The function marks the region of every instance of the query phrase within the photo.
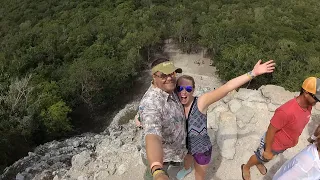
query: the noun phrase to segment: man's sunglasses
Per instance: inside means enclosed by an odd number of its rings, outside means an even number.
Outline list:
[[[184,88],[187,92],[190,92],[188,93],[192,92],[193,88],[192,86],[177,86],[177,88],[176,88],[178,92],[179,92],[183,91]]]
[[[171,77],[172,78],[176,76],[176,72],[173,72],[169,74],[165,74],[161,73],[162,74],[158,75],[155,73],[154,75],[159,78],[163,80],[165,80],[169,77]]]
[[[308,92],[310,96],[314,98],[316,102],[320,102],[320,100],[313,94],[309,92]]]

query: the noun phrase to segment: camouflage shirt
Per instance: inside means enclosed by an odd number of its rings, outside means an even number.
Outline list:
[[[151,86],[144,95],[140,103],[139,108],[139,113],[141,117],[141,122],[143,127],[142,140],[142,148],[141,152],[146,159],[145,138],[146,134],[154,134],[162,137],[162,144],[164,153],[164,157],[163,161],[166,162],[174,161],[175,162],[182,162],[184,157],[187,152],[186,145],[186,121],[183,108],[176,94],[169,94],[162,90],[158,88]]]

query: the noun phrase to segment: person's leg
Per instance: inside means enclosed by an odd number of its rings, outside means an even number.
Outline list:
[[[192,170],[193,156],[191,154],[187,154],[184,159],[184,167],[177,173],[176,178],[179,180],[183,179],[185,176],[189,174]]]
[[[196,154],[192,157],[194,157],[195,175],[195,179],[198,180],[204,180],[206,175],[206,171],[208,167],[211,160],[212,148],[210,148],[210,150],[206,152],[202,153]]]
[[[199,164],[195,161],[194,165],[195,169],[195,179],[198,180],[204,180],[206,175],[206,171],[209,165],[210,164],[202,165]]]
[[[264,168],[266,172],[265,166],[262,164],[268,161],[263,158],[263,154],[265,146],[265,135],[260,139],[260,143],[259,146],[255,152],[254,152],[255,154],[250,157],[247,163],[242,165],[241,167],[243,179],[248,180],[250,180],[251,179],[250,174],[250,168],[255,165],[256,165],[260,172],[264,173],[265,174],[263,171]]]
[[[252,155],[246,164],[245,164],[241,167],[243,172],[242,171],[243,175],[243,179],[248,180],[252,179],[250,177],[250,168],[255,165],[258,165],[260,163],[257,157],[255,156],[257,155]]]
[[[191,168],[193,161],[193,156],[191,154],[187,154],[184,159],[184,169],[186,169],[186,170],[190,168]]]

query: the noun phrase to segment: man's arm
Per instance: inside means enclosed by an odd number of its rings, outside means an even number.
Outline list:
[[[272,149],[272,145],[274,141],[274,137],[277,131],[278,131],[284,127],[288,122],[288,116],[284,111],[280,110],[276,110],[274,115],[271,120],[266,134],[265,143],[265,150],[263,154],[263,157],[268,160],[272,159],[273,157]]]
[[[153,99],[149,100],[147,99],[143,106],[142,106],[140,115],[143,121],[142,125],[145,136],[145,140],[146,154],[149,166],[150,166],[151,172],[153,172],[158,168],[162,168],[163,166],[163,160],[164,154],[162,144],[162,117],[161,112],[159,108],[160,107],[158,101],[157,101]],[[157,180],[166,180],[167,178],[166,174],[164,172],[156,171],[159,172],[154,174],[154,179]]]
[[[160,162],[161,166],[159,165],[154,165],[151,170],[151,172],[155,172],[153,171],[158,168],[162,168],[163,162],[163,151],[161,137],[160,137],[156,135],[150,134],[146,136],[146,146],[147,158],[150,165],[151,165],[156,162]],[[163,173],[160,173],[154,176],[154,180],[169,180],[169,179],[167,175]]]
[[[272,147],[273,141],[274,143],[274,139],[275,133],[279,130],[276,128],[270,123],[266,134],[265,143],[265,148],[264,155],[263,153],[264,158],[269,160],[273,158]]]
[[[313,135],[313,139],[312,136],[307,139],[308,142],[313,143],[314,142],[316,137],[320,135],[318,132],[320,132],[320,125],[319,123],[318,127],[317,127],[312,135]]]
[[[149,134],[145,136],[147,158],[150,166],[154,164],[153,163],[159,162],[162,165],[157,165],[153,166],[151,170],[152,172],[156,169],[158,168],[162,168],[163,160],[163,152],[162,143],[162,139],[160,136],[153,134]]]

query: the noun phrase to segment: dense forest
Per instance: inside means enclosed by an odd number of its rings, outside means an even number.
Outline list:
[[[29,151],[36,145],[55,139],[78,133],[80,120],[72,115],[77,107],[82,107],[92,113],[99,107],[112,107],[120,94],[129,91],[133,81],[150,60],[154,53],[161,50],[163,40],[173,38],[185,52],[192,52],[194,48],[201,46],[208,49],[221,78],[227,80],[250,69],[258,59],[274,59],[277,64],[277,71],[271,75],[260,77],[253,82],[256,86],[267,83],[283,86],[289,90],[298,90],[301,82],[308,75],[320,76],[320,3],[316,0],[291,0],[287,1],[269,0],[121,0],[49,0],[1,0],[0,5],[0,118],[0,169],[6,167]]]

